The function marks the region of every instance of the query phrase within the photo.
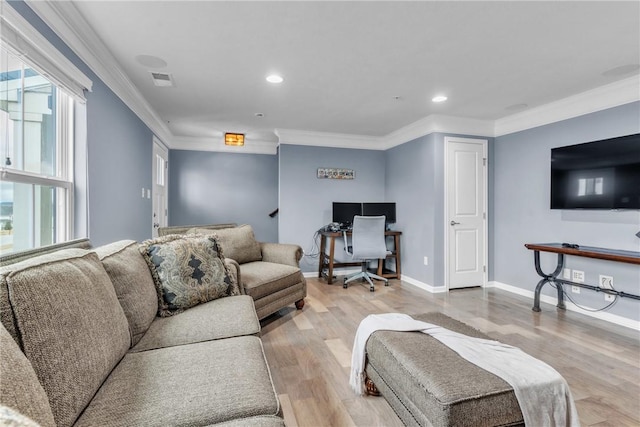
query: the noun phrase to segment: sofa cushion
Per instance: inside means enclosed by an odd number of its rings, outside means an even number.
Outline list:
[[[133,346],[137,343],[147,330],[156,316],[158,309],[158,300],[154,282],[145,260],[138,250],[138,243],[132,240],[123,240],[96,248],[95,251],[98,255],[114,286],[116,294],[128,320]]]
[[[240,294],[239,288],[229,271],[216,239],[212,236],[192,235],[169,235],[164,237],[143,242],[139,248],[149,267],[157,289],[159,305],[158,314],[163,317],[179,313],[193,306],[222,297]]]
[[[171,317],[157,317],[147,332],[136,346],[130,351],[135,352],[213,340],[248,335],[260,335],[260,324],[256,314],[252,298],[246,295],[239,295],[211,301],[197,306]]]
[[[235,260],[240,264],[254,261],[258,261],[262,259],[260,243],[256,241],[254,232],[251,226],[246,224],[237,227],[212,230],[197,228],[190,229],[187,234],[195,234],[216,235],[219,243],[222,248],[224,256]]]
[[[0,405],[12,408],[19,413],[37,422],[42,426],[55,426],[53,415],[47,396],[39,381],[33,368],[14,340],[2,325],[0,325]],[[0,414],[0,425],[7,425],[12,415],[8,411],[5,415]]]
[[[176,419],[184,426],[208,425],[244,417],[264,415],[278,415],[280,411],[279,403],[273,386],[260,339],[252,337],[238,337],[127,354],[105,382],[75,426],[143,426],[147,427],[176,425]]]
[[[275,416],[269,416],[265,415],[259,416],[236,419],[231,421],[215,424],[216,427],[285,427],[284,421],[281,417]]]
[[[31,363],[49,399],[57,426],[68,426],[72,424],[94,395],[109,373],[125,354],[131,343],[127,319],[119,303],[112,284],[96,253],[80,249],[66,249],[11,265],[13,270],[1,278],[6,284],[23,352]]]
[[[293,266],[259,261],[257,262],[252,262],[241,265],[241,276],[246,293],[251,296],[256,300],[277,292],[299,283],[303,281],[303,277],[299,268]]]

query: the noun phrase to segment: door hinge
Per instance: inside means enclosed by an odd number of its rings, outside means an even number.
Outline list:
[[[486,266],[483,266],[483,272],[487,273],[486,272]]]
[[[487,164],[487,158],[483,158],[483,166],[486,166]]]
[[[483,219],[486,219],[486,212],[483,212]]]

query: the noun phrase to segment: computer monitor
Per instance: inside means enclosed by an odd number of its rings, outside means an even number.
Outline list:
[[[396,222],[396,202],[376,202],[374,203],[362,203],[362,215],[369,216],[377,216],[384,215],[386,218],[386,224],[392,224]]]
[[[338,223],[342,224],[344,226],[348,226],[352,225],[354,216],[357,215],[362,215],[362,203],[350,202],[333,202],[332,221]]]

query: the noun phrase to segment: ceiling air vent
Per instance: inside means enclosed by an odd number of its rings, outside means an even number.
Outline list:
[[[165,73],[151,72],[152,79],[155,86],[164,87],[173,87],[174,83],[171,74]]]

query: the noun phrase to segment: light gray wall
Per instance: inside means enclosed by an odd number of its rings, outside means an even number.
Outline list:
[[[640,132],[640,103],[636,102],[618,107],[496,138],[494,169],[495,177],[493,210],[494,220],[494,253],[490,266],[495,281],[533,291],[539,278],[533,268],[533,253],[524,248],[524,243],[561,242],[576,243],[580,245],[640,251],[640,239],[633,235],[640,230],[640,211],[626,211],[550,210],[549,205],[550,181],[550,152],[552,148]],[[586,272],[586,284],[597,284],[599,274],[613,275],[616,289],[640,295],[640,267],[632,265],[575,257],[566,257],[566,267]],[[622,298],[607,312],[631,319],[640,320],[640,306],[637,301]],[[605,305],[602,294],[582,289],[581,294],[570,294],[577,302],[589,307],[598,308]],[[542,255],[544,272],[553,270],[556,260],[555,254]],[[545,285],[544,294],[554,296],[552,289]]]
[[[143,240],[151,236],[151,223],[152,207],[151,200],[141,198],[141,188],[151,188],[152,142],[152,133],[148,128],[66,45],[23,1],[13,1],[8,3],[12,6],[62,53],[93,81],[93,91],[86,94],[87,104],[87,143],[88,195],[79,195],[78,200],[88,200],[88,210],[89,214],[88,233],[93,245],[99,245],[121,239]]]
[[[294,243],[299,245],[308,253],[314,252],[315,232],[332,220],[332,201],[348,202],[353,201],[395,201],[392,197],[385,200],[385,155],[383,151],[330,148],[289,145],[280,145],[279,192],[280,204],[279,223],[279,242],[284,243]],[[346,168],[355,170],[355,180],[317,179],[317,171],[318,167]],[[305,256],[300,264],[304,272],[318,271],[318,259]],[[344,259],[343,244],[340,240],[336,245],[336,251],[341,254],[339,259]]]
[[[442,205],[437,203],[438,195],[436,172],[434,166],[437,162],[436,157],[436,134],[430,134],[390,149],[385,154],[385,165],[387,172],[385,184],[387,194],[396,201],[397,221],[395,228],[403,232],[401,240],[402,274],[429,285],[435,285],[435,278],[441,268],[442,262],[437,260],[441,255],[436,243],[436,212]],[[429,265],[425,266],[423,262],[424,255],[429,258]]]
[[[398,219],[397,229],[402,231],[402,274],[431,286],[438,287],[444,286],[445,260],[444,245],[445,239],[444,196],[444,164],[445,136],[451,136],[482,139],[488,139],[489,173],[489,186],[494,182],[491,168],[493,138],[453,134],[433,133],[393,148],[385,153],[387,175],[386,182],[386,196],[397,199]],[[489,243],[491,248],[491,224],[489,220]],[[424,256],[428,257],[430,265],[424,266]],[[492,200],[492,191],[489,187],[489,201]]]
[[[278,217],[271,218],[267,215],[278,208],[278,155],[245,154],[176,150],[171,150],[169,157],[169,225],[178,225],[225,223],[251,224],[258,241],[277,242],[278,236]]]

